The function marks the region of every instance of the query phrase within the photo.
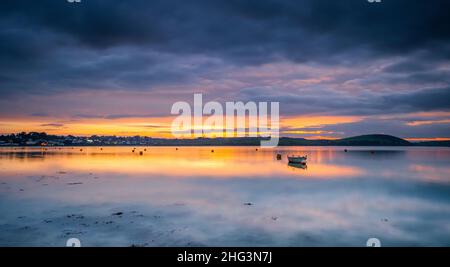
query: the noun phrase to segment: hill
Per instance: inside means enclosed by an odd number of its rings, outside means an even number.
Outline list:
[[[343,145],[352,146],[409,146],[414,145],[411,143],[403,139],[394,136],[388,135],[374,134],[372,135],[365,135],[353,137],[346,138],[333,141],[334,145],[345,146]]]

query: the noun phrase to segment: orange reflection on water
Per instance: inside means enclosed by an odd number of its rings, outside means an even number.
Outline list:
[[[271,150],[263,150],[252,147],[182,147],[178,149],[174,147],[153,147],[149,148],[139,147],[132,153],[133,147],[109,147],[100,149],[99,147],[91,147],[87,148],[65,148],[49,148],[45,151],[39,148],[13,149],[1,149],[2,173],[19,173],[30,175],[48,175],[60,172],[75,173],[91,173],[95,175],[120,174],[144,177],[169,177],[173,178],[198,177],[225,178],[229,177],[252,178],[275,178],[279,176],[319,178],[323,179],[334,178],[343,178],[354,177],[366,173],[363,169],[352,166],[339,165],[327,163],[327,161],[336,155],[328,150],[316,151],[310,157],[307,169],[298,169],[288,166],[286,159],[287,152]],[[276,153],[284,154],[282,161],[276,160]]]

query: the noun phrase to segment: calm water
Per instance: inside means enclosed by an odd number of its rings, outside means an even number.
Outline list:
[[[0,148],[0,246],[64,246],[67,239],[73,237],[79,238],[83,246],[349,246],[364,246],[368,238],[378,237],[384,246],[450,246],[450,150],[445,148],[350,148],[346,154],[342,148],[324,147],[291,147],[272,150],[258,150],[249,147],[235,148],[230,147],[202,148],[197,147],[165,148],[137,148],[133,154],[131,147],[91,148],[49,148],[45,151],[39,148]],[[308,165],[306,169],[287,165],[286,154],[308,154]],[[276,159],[276,152],[284,154],[281,162]]]

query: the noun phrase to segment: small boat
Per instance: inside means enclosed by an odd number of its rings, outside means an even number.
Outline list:
[[[307,156],[288,156],[288,159],[289,163],[300,164],[306,164],[307,160]]]

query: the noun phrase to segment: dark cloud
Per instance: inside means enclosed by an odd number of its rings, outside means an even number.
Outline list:
[[[404,61],[392,64],[384,68],[384,71],[390,73],[410,73],[429,71],[431,67],[427,61],[417,61],[407,60],[409,61]]]
[[[424,1],[420,0],[412,1],[408,0],[386,1],[380,4],[371,4],[364,0],[330,1],[321,0],[285,1],[274,0],[252,1],[121,1],[89,0],[75,5],[64,1],[45,0],[39,1],[7,0],[2,2],[0,25],[0,59],[2,91],[13,90],[24,90],[33,84],[40,89],[46,88],[122,88],[127,87],[148,89],[151,85],[168,82],[182,82],[189,77],[199,75],[194,71],[187,73],[175,59],[170,66],[160,68],[167,58],[159,54],[200,55],[222,59],[231,64],[256,64],[282,60],[290,60],[298,62],[316,62],[330,64],[357,62],[392,55],[405,55],[417,51],[428,51],[439,58],[449,59],[450,19],[447,12],[450,8],[450,2],[444,0]],[[111,59],[101,58],[112,54],[125,56]],[[151,51],[154,58],[145,60]],[[391,71],[401,67],[391,66]],[[6,70],[15,67],[16,72]],[[141,70],[142,62],[147,66]]]
[[[224,1],[146,1],[142,0],[122,1],[91,0],[78,4],[70,4],[65,1],[45,0],[41,1],[9,0],[2,4],[2,14],[7,18],[14,18],[26,25],[44,28],[50,31],[67,35],[82,44],[100,48],[129,44],[152,46],[157,49],[179,52],[210,52],[240,54],[245,50],[251,54],[263,53],[269,57],[279,53],[286,57],[308,58],[311,51],[300,51],[304,48],[314,49],[317,53],[321,49],[313,45],[317,42],[329,41],[333,43],[320,43],[328,49],[334,47],[335,51],[358,47],[369,47],[385,53],[397,53],[422,48],[426,45],[438,47],[439,42],[447,41],[449,37],[448,1],[436,0],[431,3],[419,0],[407,0],[387,1],[378,5],[359,0],[335,1],[318,0],[288,1],[270,0]]]
[[[391,107],[403,108],[406,111],[426,111],[441,110],[450,111],[450,87],[445,88],[426,89],[415,92],[404,93],[398,94],[393,94],[382,98],[381,104],[385,106],[386,108]]]
[[[412,92],[395,92],[383,93],[363,92],[357,95],[349,95],[334,91],[325,89],[307,92],[303,91],[296,93],[284,93],[272,88],[249,88],[241,90],[238,99],[244,99],[247,101],[255,101],[280,102],[281,114],[287,115],[321,113],[332,115],[365,115],[418,112],[435,111],[450,111],[450,87],[443,88],[423,89]]]
[[[34,117],[45,117],[50,116],[48,113],[38,112],[34,113],[29,114],[29,116]]]
[[[110,114],[112,115],[107,115],[103,117],[106,119],[115,119],[132,118],[149,118],[156,117],[155,114]],[[167,114],[162,114],[165,115]]]
[[[153,113],[151,114],[115,114],[103,115],[83,114],[77,114],[73,116],[74,118],[81,119],[104,119],[113,120],[117,119],[134,118],[152,118],[161,116],[165,116],[169,113],[163,113],[159,114],[157,113]]]

